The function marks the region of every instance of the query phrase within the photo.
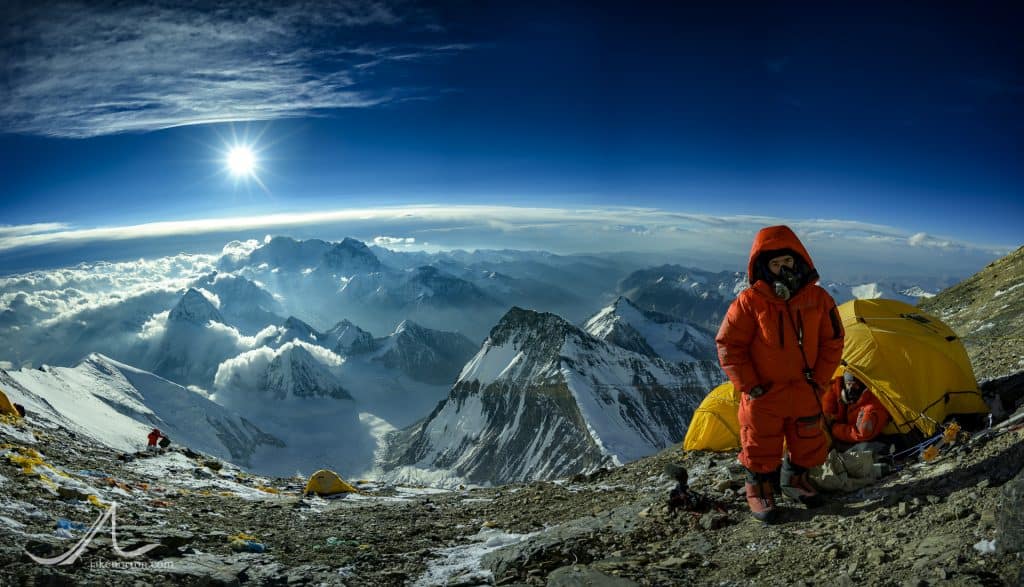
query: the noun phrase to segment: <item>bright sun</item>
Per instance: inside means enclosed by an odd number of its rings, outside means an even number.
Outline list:
[[[230,171],[234,176],[238,177],[249,176],[254,174],[256,163],[255,155],[250,147],[246,146],[235,146],[229,152],[227,158],[227,164]]]

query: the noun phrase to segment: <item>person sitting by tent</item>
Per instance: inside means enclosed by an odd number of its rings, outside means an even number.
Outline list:
[[[864,382],[857,378],[851,371],[846,370],[841,377],[836,377],[823,399],[823,408],[833,440],[833,445],[837,450],[844,451],[856,446],[877,453],[885,449],[881,443],[872,442],[879,438],[890,419],[890,415],[880,401]]]
[[[148,442],[147,445],[147,451],[153,452],[158,450],[158,441],[167,438],[162,435],[159,429],[155,428],[147,435]]]

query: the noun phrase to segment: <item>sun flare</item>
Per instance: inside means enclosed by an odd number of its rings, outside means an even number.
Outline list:
[[[256,158],[251,148],[247,146],[235,146],[229,152],[227,158],[227,165],[230,172],[237,177],[241,177],[254,175],[256,164]]]

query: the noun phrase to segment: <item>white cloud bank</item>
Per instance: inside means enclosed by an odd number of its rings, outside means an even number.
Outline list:
[[[242,257],[265,240],[268,233],[339,240],[347,235],[381,246],[405,250],[480,249],[508,248],[569,253],[592,253],[628,251],[653,253],[686,252],[685,260],[708,260],[711,264],[742,265],[756,230],[771,224],[789,224],[805,240],[813,255],[840,263],[868,267],[872,264],[914,266],[923,274],[938,268],[948,272],[972,273],[991,261],[1012,251],[1016,247],[972,243],[884,225],[835,219],[806,219],[759,216],[718,216],[636,208],[536,208],[497,206],[460,206],[421,205],[276,214],[257,216],[154,223],[125,226],[38,231],[10,229],[6,236],[0,233],[0,263],[5,252],[38,247],[172,237],[177,251],[188,248],[188,238],[202,235],[251,233],[245,240],[225,237],[224,255]]]

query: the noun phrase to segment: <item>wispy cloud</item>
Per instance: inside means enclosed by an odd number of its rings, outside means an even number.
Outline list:
[[[401,237],[377,236],[372,241],[373,244],[387,248],[413,245],[416,240],[414,237]]]
[[[0,61],[5,80],[0,85],[0,121],[4,131],[65,137],[86,137],[128,131],[145,131],[192,124],[316,115],[331,109],[371,106],[408,97],[403,88],[371,83],[371,72],[388,63],[421,61],[466,50],[466,44],[371,44],[359,38],[359,31],[369,27],[429,29],[421,14],[403,15],[389,3],[373,0],[337,0],[318,2],[224,2],[206,6],[168,2],[135,3],[73,2],[59,4],[39,3],[23,9],[6,8],[0,18]]]
[[[65,230],[71,227],[67,224],[61,223],[39,223],[35,224],[13,226],[7,225],[0,225],[0,241],[6,238]]]

